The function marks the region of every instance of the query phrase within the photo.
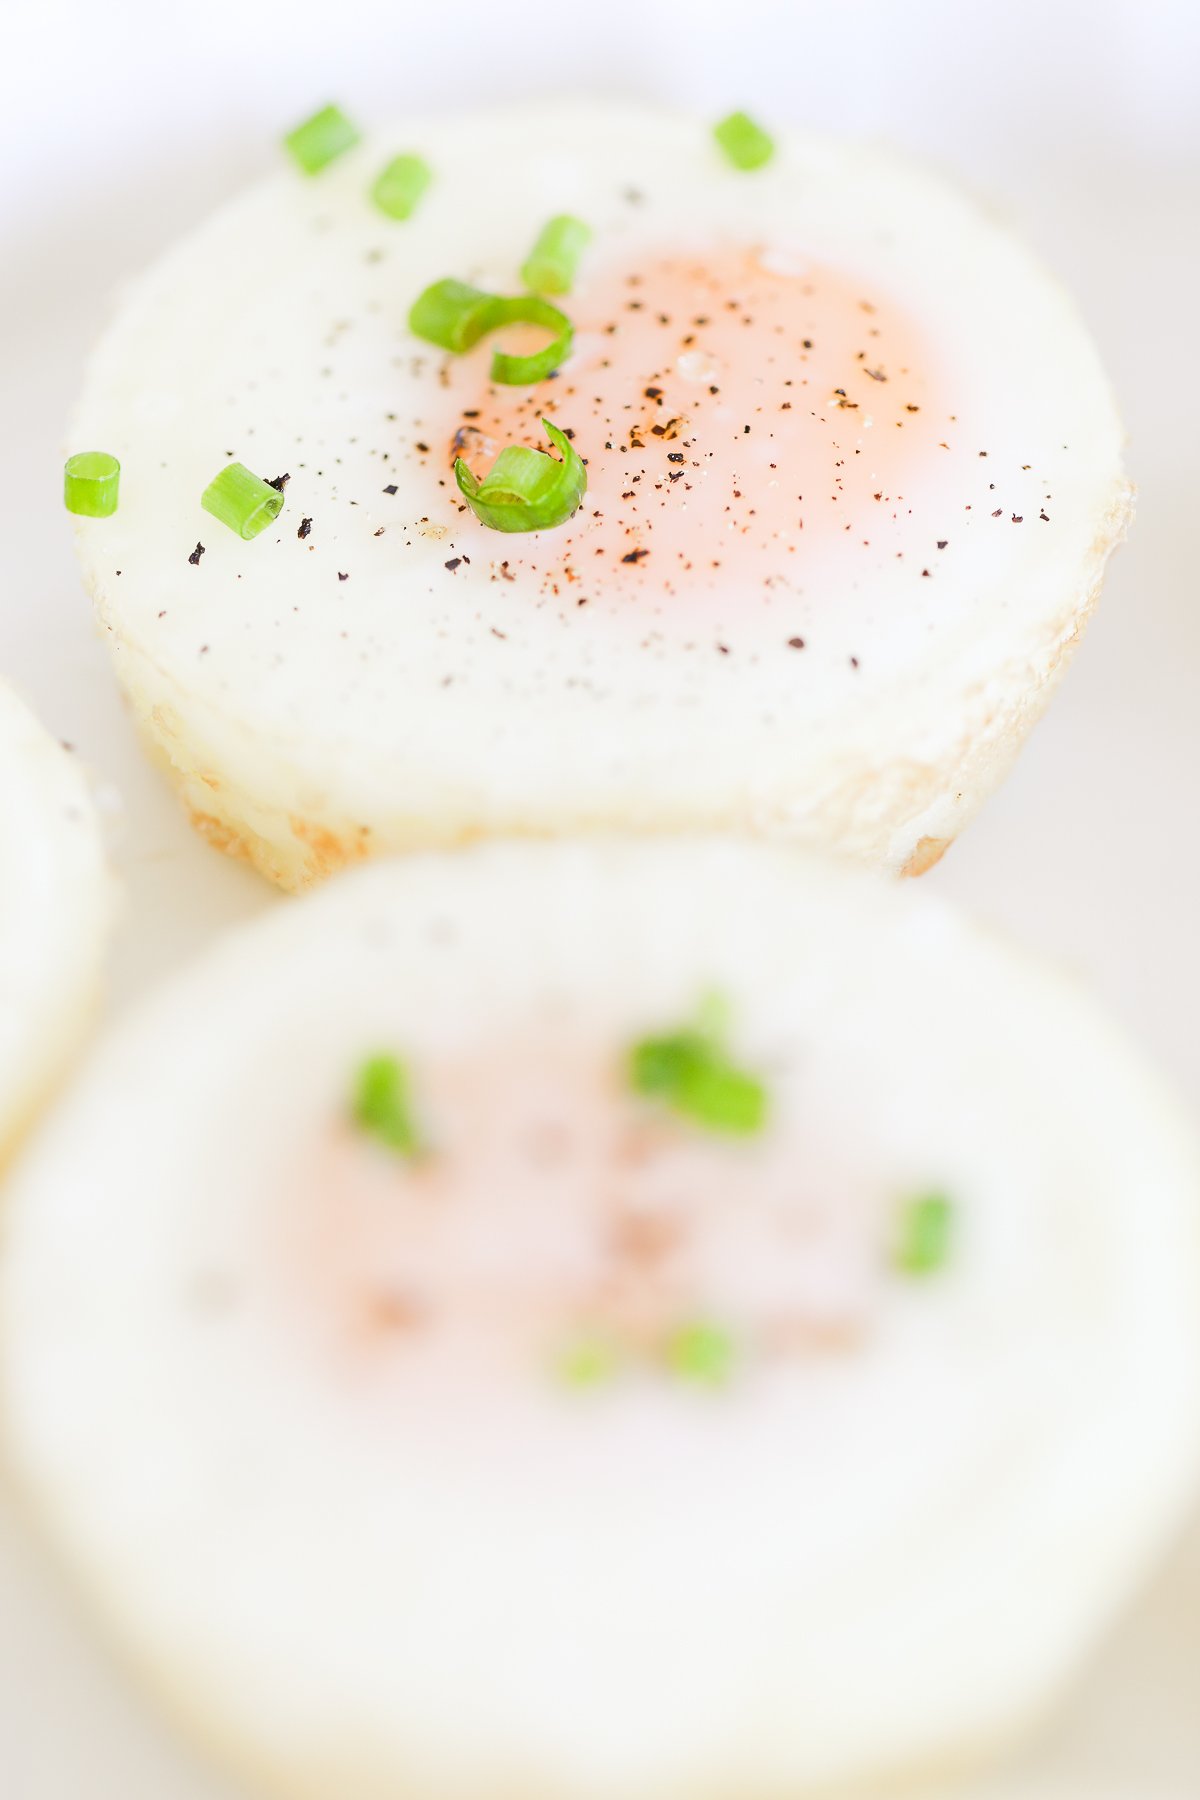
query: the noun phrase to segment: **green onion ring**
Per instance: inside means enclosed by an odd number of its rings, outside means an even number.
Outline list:
[[[522,280],[531,292],[542,294],[561,294],[569,292],[574,282],[579,260],[592,235],[588,225],[572,215],[560,214],[551,218],[542,229],[520,271]]]
[[[573,327],[567,316],[551,303],[535,295],[496,296],[450,277],[426,287],[410,309],[408,327],[418,336],[458,355],[471,348],[485,335],[508,323],[528,323],[539,325],[555,334],[541,351],[518,357],[498,350],[493,356],[490,377],[494,383],[506,385],[534,384],[552,374],[570,354],[573,342]]]
[[[110,516],[116,512],[118,503],[120,465],[118,460],[107,452],[90,451],[78,453],[68,458],[64,470],[64,501],[67,509],[76,515],[100,518]]]
[[[378,209],[391,218],[401,221],[411,216],[432,180],[432,172],[423,159],[414,154],[401,154],[392,159],[381,172],[372,186],[371,197]]]
[[[421,1145],[412,1110],[409,1071],[405,1063],[387,1052],[369,1056],[357,1071],[352,1106],[353,1118],[359,1127],[388,1148],[412,1160],[420,1153]]]
[[[285,146],[301,170],[308,175],[315,175],[359,141],[359,132],[337,105],[330,104],[297,126],[284,137]]]
[[[459,487],[472,510],[484,525],[503,532],[526,532],[552,528],[568,520],[580,506],[587,486],[586,468],[567,436],[547,419],[541,421],[553,446],[560,452],[561,461],[527,445],[510,445],[503,448],[485,479],[479,482],[461,457],[455,460],[454,472]]]
[[[498,350],[493,353],[490,376],[493,383],[507,385],[524,385],[539,382],[554,372],[569,356],[573,342],[573,327],[569,319],[549,301],[533,295],[497,299],[491,329],[510,323],[528,323],[544,327],[556,335],[542,350],[523,356],[515,356]]]
[[[445,278],[426,288],[411,307],[408,322],[411,331],[423,339],[456,354],[467,351],[492,328],[497,297],[453,278]]]
[[[939,1272],[950,1259],[953,1251],[956,1223],[953,1203],[945,1193],[934,1191],[908,1200],[902,1208],[893,1259],[898,1271],[911,1276],[925,1276]]]
[[[714,137],[730,164],[738,170],[749,172],[761,168],[774,156],[776,147],[773,138],[745,113],[737,110],[713,127]]]
[[[225,464],[201,494],[201,506],[244,540],[252,539],[273,522],[284,506],[283,492],[263,480],[239,462]]]

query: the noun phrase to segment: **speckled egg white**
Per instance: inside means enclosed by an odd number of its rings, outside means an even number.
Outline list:
[[[374,864],[230,937],[113,1035],[24,1167],[9,1202],[0,1359],[10,1452],[47,1527],[126,1647],[177,1715],[270,1790],[307,1799],[795,1800],[859,1778],[877,1800],[899,1775],[957,1766],[1027,1723],[1055,1695],[1146,1573],[1193,1492],[1200,1430],[1200,1175],[1190,1129],[1079,989],[1016,956],[920,892],[761,845],[595,843],[509,845]],[[768,1122],[757,1136],[719,1136],[629,1089],[629,1047],[688,1023],[720,996],[729,1057],[765,1085]],[[364,1057],[384,1050],[405,1061],[421,1155],[410,1162],[353,1125],[349,1101]],[[919,1277],[896,1266],[895,1239],[910,1198],[934,1188],[950,1197],[954,1230],[944,1264]]]
[[[5,1163],[19,1133],[76,1048],[96,1000],[113,907],[113,891],[105,863],[100,827],[85,776],[70,753],[51,737],[12,690],[0,682],[0,1164]]]
[[[110,448],[124,463],[120,515],[77,527],[81,563],[135,716],[204,834],[292,888],[371,852],[437,846],[493,833],[712,828],[779,834],[914,873],[933,862],[1010,764],[1074,646],[1128,512],[1119,423],[1097,356],[1070,300],[999,223],[940,179],[888,152],[781,130],[774,160],[751,174],[726,164],[706,123],[637,107],[574,100],[470,115],[414,118],[369,138],[313,178],[287,166],[212,219],[132,285],[90,368],[72,442]],[[407,310],[427,284],[450,275],[508,294],[543,221],[565,209],[594,233],[565,306],[577,330],[572,360],[534,388],[495,388],[488,379],[493,340],[452,358],[411,335]],[[544,444],[543,415],[568,431],[589,472],[584,506],[560,528],[516,537],[487,529],[464,506],[450,471],[457,450],[481,476],[504,443]],[[269,479],[290,475],[278,523],[248,544],[200,510],[201,491],[230,457]],[[421,153],[434,179],[411,220],[385,218],[369,198],[375,174],[399,150]]]

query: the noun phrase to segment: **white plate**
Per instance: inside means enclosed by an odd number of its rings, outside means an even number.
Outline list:
[[[571,12],[565,40],[551,7],[518,13],[493,1],[455,7],[452,43],[440,3],[293,0],[283,9],[217,0],[192,8],[145,0],[44,0],[4,18],[3,189],[5,296],[0,303],[0,571],[0,665],[123,800],[116,855],[129,894],[112,992],[117,1007],[228,922],[283,901],[196,841],[131,739],[75,573],[59,497],[63,426],[87,346],[114,285],[273,159],[278,132],[329,97],[369,119],[433,104],[575,84],[660,97],[714,114],[733,105],[895,140],[997,197],[1078,293],[1112,371],[1130,428],[1140,517],[1112,572],[1090,637],[1012,780],[929,880],[1038,949],[1074,964],[1194,1101],[1200,1099],[1200,976],[1195,899],[1200,883],[1194,788],[1200,768],[1200,607],[1190,554],[1198,512],[1194,355],[1200,201],[1200,14],[1191,0],[1142,9],[1125,0],[1013,0],[999,12],[945,0],[644,5],[627,0]],[[108,1664],[5,1504],[0,1504],[0,1794],[36,1800],[230,1800],[222,1783],[193,1768]],[[1200,1715],[1194,1703],[1200,1652],[1200,1521],[1158,1583],[1026,1760],[1041,1775],[1069,1774],[1088,1794],[1200,1791]]]

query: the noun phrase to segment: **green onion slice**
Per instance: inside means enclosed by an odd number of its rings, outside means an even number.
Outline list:
[[[730,163],[739,170],[750,171],[760,168],[774,156],[775,140],[744,112],[734,111],[714,127],[714,137]]]
[[[99,518],[110,516],[116,512],[118,504],[120,467],[119,461],[108,452],[92,451],[74,454],[66,460],[64,471],[64,501],[67,509],[76,515]]]
[[[358,1070],[352,1101],[353,1118],[360,1128],[390,1149],[410,1159],[418,1155],[422,1147],[413,1116],[408,1072],[404,1063],[391,1054],[381,1053],[369,1057]]]
[[[419,337],[456,354],[466,351],[493,327],[496,296],[452,278],[445,278],[426,288],[411,307],[408,321],[410,330]]]
[[[620,1374],[621,1358],[616,1345],[607,1337],[594,1332],[583,1332],[563,1347],[556,1361],[556,1371],[563,1384],[576,1390],[593,1389],[610,1383]]]
[[[284,144],[300,168],[310,176],[318,173],[337,157],[358,142],[359,132],[338,106],[330,104],[286,134]]]
[[[239,462],[232,462],[223,467],[201,495],[201,506],[245,540],[253,539],[278,516],[284,505],[284,493],[260,478]]]
[[[501,351],[494,352],[490,375],[492,382],[508,385],[532,384],[551,374],[570,354],[574,330],[567,316],[549,302],[533,294],[511,297],[495,296],[451,277],[432,284],[418,298],[409,312],[409,328],[418,336],[456,354],[469,350],[483,336],[504,325],[519,322],[543,326],[554,334],[550,343],[541,350],[525,356],[514,356]]]
[[[565,434],[544,417],[542,423],[552,444],[560,453],[561,460],[526,445],[511,445],[503,448],[485,479],[479,482],[461,457],[454,462],[456,481],[472,510],[484,525],[505,532],[526,532],[552,528],[568,520],[580,506],[587,484],[586,468]]]
[[[510,323],[528,323],[544,327],[554,333],[550,342],[539,351],[523,356],[516,356],[497,350],[493,355],[490,373],[491,382],[507,385],[524,385],[539,382],[555,371],[569,356],[573,342],[573,327],[567,316],[549,302],[534,295],[496,299],[492,329]]]
[[[893,1256],[896,1268],[905,1275],[922,1276],[936,1273],[944,1267],[952,1252],[955,1220],[953,1203],[943,1192],[931,1192],[907,1200],[901,1208]]]
[[[571,291],[580,257],[592,235],[590,228],[582,221],[570,215],[562,214],[551,218],[542,229],[520,271],[522,280],[531,292],[546,294],[564,294]]]
[[[704,1129],[725,1135],[748,1136],[758,1133],[766,1123],[768,1105],[766,1089],[760,1080],[732,1063],[714,1026],[702,1018],[702,1025],[644,1039],[635,1045],[630,1053],[628,1069],[630,1084],[637,1093],[660,1100]]]
[[[397,220],[405,220],[410,217],[431,182],[432,173],[428,165],[416,154],[403,154],[394,158],[380,173],[371,190],[372,199],[377,207],[388,216]]]
[[[700,1320],[679,1325],[671,1334],[665,1348],[667,1366],[677,1377],[702,1386],[715,1387],[724,1385],[733,1373],[736,1360],[736,1348],[731,1335],[723,1328],[711,1322]]]

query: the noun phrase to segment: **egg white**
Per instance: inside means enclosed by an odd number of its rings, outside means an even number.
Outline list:
[[[10,1198],[2,1284],[3,1384],[10,1449],[45,1523],[126,1646],[178,1715],[269,1788],[319,1800],[429,1794],[473,1800],[793,1800],[857,1778],[877,1797],[901,1774],[955,1766],[1022,1727],[1055,1695],[1146,1573],[1194,1488],[1200,1427],[1200,1173],[1190,1132],[1152,1078],[1076,986],[1017,957],[924,895],[758,845],[598,843],[491,847],[370,866],[234,935],[176,980],[110,1039],[23,1169]],[[871,1330],[858,1345],[746,1371],[717,1394],[647,1379],[586,1396],[568,1394],[520,1349],[526,1325],[482,1326],[474,1350],[427,1379],[419,1345],[381,1343],[345,1365],[296,1328],[276,1233],[365,1052],[392,1045],[414,1070],[492,1043],[498,1067],[533,1017],[615,1055],[644,1029],[677,1021],[712,987],[727,996],[742,1060],[769,1073],[775,1131],[795,1122],[815,1088],[846,1143],[883,1142],[900,1185],[933,1170],[954,1192],[962,1227],[954,1262],[936,1281],[886,1284]],[[546,1234],[586,1230],[573,1194],[531,1226],[514,1191],[483,1184],[460,1199],[463,1258],[489,1269],[498,1243],[528,1268]],[[734,1293],[744,1259],[735,1230],[716,1285]]]
[[[643,108],[574,100],[463,116],[430,115],[378,133],[311,180],[288,168],[249,191],[133,283],[91,366],[74,427],[75,442],[109,446],[124,463],[120,515],[78,528],[80,560],[133,711],[203,832],[291,888],[372,852],[444,845],[490,833],[729,827],[788,836],[912,873],[932,862],[1006,770],[1073,649],[1128,511],[1118,418],[1095,352],[1070,301],[1003,227],[948,185],[893,154],[783,130],[775,160],[751,177],[725,166],[704,123]],[[702,587],[693,573],[670,601],[653,557],[632,585],[618,555],[592,556],[617,521],[591,518],[521,541],[539,574],[502,572],[515,540],[487,530],[462,508],[446,456],[445,358],[408,333],[407,307],[427,283],[449,274],[509,293],[538,227],[559,209],[582,215],[594,232],[568,312],[604,270],[645,268],[673,248],[750,247],[773,268],[819,264],[894,304],[919,327],[943,406],[933,456],[910,492],[853,514],[844,545],[796,529],[779,581],[748,580],[736,542]],[[287,505],[276,526],[247,545],[200,510],[200,493],[231,453],[269,479],[288,471]],[[586,370],[604,346],[580,344],[575,362],[536,395],[569,426],[597,484],[609,453],[586,409]],[[398,224],[372,208],[368,188],[389,155],[419,150],[435,177],[414,217]],[[774,470],[760,432],[741,503],[813,477],[823,507],[836,470],[795,457]],[[898,389],[872,386],[845,418],[845,459],[864,456],[899,420],[868,410]],[[747,330],[741,393],[765,365],[769,343]],[[662,445],[639,452],[649,490],[664,473]],[[697,477],[692,513],[727,504]],[[578,568],[558,584],[572,531]]]
[[[68,751],[51,737],[12,690],[0,682],[0,1164],[6,1161],[19,1133],[76,1048],[96,1000],[113,907],[113,894],[105,862],[99,822],[84,774]]]

